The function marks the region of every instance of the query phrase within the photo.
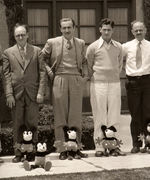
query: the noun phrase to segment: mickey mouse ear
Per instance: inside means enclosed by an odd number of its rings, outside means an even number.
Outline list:
[[[104,131],[108,128],[104,125],[102,125],[101,128],[102,131]]]
[[[116,128],[113,126],[112,126],[108,128],[114,132],[117,132]]]

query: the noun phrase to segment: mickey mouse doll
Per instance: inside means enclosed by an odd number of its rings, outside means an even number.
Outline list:
[[[35,146],[33,142],[33,137],[34,133],[36,130],[36,128],[34,127],[27,128],[26,125],[22,125],[19,130],[20,130],[20,133],[22,137],[22,139],[21,143],[16,144],[15,147],[15,148],[19,150],[22,158],[21,159],[22,162],[26,160],[30,161],[34,161],[35,153]]]
[[[143,145],[141,149],[140,150],[141,153],[146,153],[146,152],[150,154],[150,120],[147,121],[146,131],[145,134],[147,135],[141,134],[139,137],[139,141],[142,141]]]
[[[102,141],[102,145],[105,151],[104,152],[104,156],[110,156],[108,155],[117,156],[123,156],[126,154],[122,152],[121,151],[119,148],[122,143],[122,142],[118,140],[115,136],[115,134],[117,131],[115,127],[114,126],[108,127],[104,125],[102,125],[101,128],[104,135],[104,137]]]
[[[51,161],[47,160],[46,159],[46,155],[50,153],[47,149],[47,144],[44,142],[38,142],[36,146],[35,162],[34,164],[30,165],[28,161],[24,161],[24,166],[25,170],[29,171],[33,169],[40,168],[42,168],[46,170],[44,171],[49,171],[52,165]]]

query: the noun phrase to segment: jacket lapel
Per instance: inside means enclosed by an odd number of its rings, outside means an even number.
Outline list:
[[[29,64],[32,58],[34,53],[34,49],[33,46],[32,46],[29,44],[27,44],[26,55],[26,57],[24,69],[25,70]]]
[[[14,48],[14,53],[13,54],[16,58],[22,69],[24,69],[23,65],[23,61],[19,51],[19,49],[17,45],[15,45]]]
[[[55,73],[62,59],[63,53],[63,47],[64,41],[62,36],[59,41],[58,41],[56,45],[57,47],[56,48],[57,50],[56,55],[57,53],[57,58],[56,62]]]
[[[76,53],[76,58],[78,69],[80,67],[81,61],[81,56],[80,58],[81,54],[80,56],[81,52],[81,47],[79,43],[75,37],[74,40]]]

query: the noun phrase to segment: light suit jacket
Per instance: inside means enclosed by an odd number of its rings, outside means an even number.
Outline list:
[[[37,96],[37,94],[41,94],[43,96],[45,92],[45,69],[43,64],[40,60],[39,58],[40,48],[29,44],[27,44],[25,65],[23,68],[23,62],[17,45],[15,45],[5,50],[3,56],[3,68],[4,82],[4,86],[6,97],[13,95],[17,100],[23,93],[25,89],[27,93],[31,99],[31,100],[35,101]]]
[[[41,50],[40,58],[44,59],[46,63],[46,69],[50,72],[48,73],[52,72],[55,73],[58,67],[61,60],[62,60],[63,52],[63,45],[64,43],[63,36],[58,37],[49,39],[48,39],[46,44],[42,51]],[[76,57],[78,70],[81,74],[83,76],[87,76],[87,62],[85,58],[85,44],[84,40],[80,39],[74,37],[73,40],[75,44]]]

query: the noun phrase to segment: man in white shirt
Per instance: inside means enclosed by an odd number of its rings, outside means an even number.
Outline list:
[[[130,124],[131,131],[133,148],[131,149],[131,153],[138,153],[140,150],[141,145],[142,147],[142,143],[139,139],[140,134],[142,134],[146,135],[146,126],[148,122],[150,119],[150,42],[146,40],[145,41],[146,28],[143,22],[138,21],[134,21],[131,23],[132,31],[133,36],[134,35],[135,39],[124,44],[123,45],[124,53],[126,60],[126,70],[127,80],[126,87],[128,100],[129,110],[131,114],[132,119],[131,120],[131,126]]]

